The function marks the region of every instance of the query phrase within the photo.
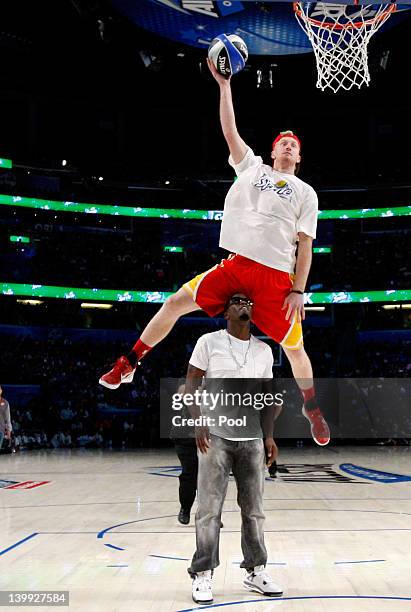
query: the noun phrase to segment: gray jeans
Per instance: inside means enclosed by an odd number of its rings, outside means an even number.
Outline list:
[[[228,484],[231,469],[237,485],[237,501],[241,511],[242,526],[241,531],[241,545],[244,558],[240,567],[249,569],[266,564],[267,554],[264,542],[263,524],[265,517],[263,513],[264,470],[265,458],[263,439],[244,441],[231,441],[212,435],[207,454],[198,453],[199,464],[198,469],[197,497],[198,507],[195,520],[196,524],[196,549],[188,573],[192,575],[198,572],[214,569],[219,565],[219,542],[221,515]]]

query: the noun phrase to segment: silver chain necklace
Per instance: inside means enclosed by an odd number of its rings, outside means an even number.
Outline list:
[[[247,360],[248,354],[250,349],[251,341],[251,334],[248,342],[248,346],[244,357],[244,361],[243,364],[240,364],[235,356],[231,340],[230,335],[227,330],[225,330],[228,339],[231,355],[233,359],[237,366],[237,370],[240,371],[245,367]]]

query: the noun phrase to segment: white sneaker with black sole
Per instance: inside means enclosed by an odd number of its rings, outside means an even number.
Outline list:
[[[283,595],[283,590],[278,585],[274,583],[269,574],[265,570],[265,566],[256,566],[252,572],[248,572],[243,582],[244,587],[248,590],[256,592],[266,596],[274,597]]]
[[[197,572],[193,580],[192,589],[192,597],[193,601],[199,604],[208,604],[213,602],[213,598],[211,586],[212,578],[212,570],[201,572]]]

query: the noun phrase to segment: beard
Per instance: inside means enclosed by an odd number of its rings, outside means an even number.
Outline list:
[[[250,319],[250,317],[248,313],[242,313],[239,318],[242,321],[249,321]]]

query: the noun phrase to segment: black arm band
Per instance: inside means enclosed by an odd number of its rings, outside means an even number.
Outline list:
[[[304,295],[304,292],[302,291],[292,289],[290,292],[292,292],[302,295]]]

